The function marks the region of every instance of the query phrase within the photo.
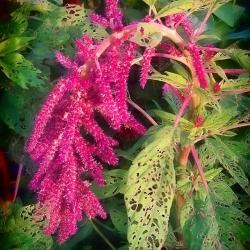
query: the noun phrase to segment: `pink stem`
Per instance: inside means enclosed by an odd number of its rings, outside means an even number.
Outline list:
[[[211,9],[209,10],[208,11],[204,19],[199,27],[199,28],[196,29],[194,33],[194,37],[197,37],[204,32],[206,25],[207,22],[211,14],[212,14]]]
[[[138,105],[131,100],[132,99],[127,99],[127,102],[133,107],[137,110],[146,118],[147,118],[147,119],[153,126],[157,126],[158,125],[156,121],[145,111]]]
[[[205,175],[203,169],[201,162],[199,158],[197,150],[196,150],[194,145],[192,145],[191,148],[192,155],[198,170],[200,176],[203,184],[205,188],[205,189],[208,193],[208,186]]]
[[[171,59],[178,61],[186,65],[187,66],[189,66],[187,62],[185,61],[183,57],[180,57],[167,54],[161,53],[154,53],[154,55],[152,56],[156,57],[160,57],[164,58]]]
[[[15,185],[15,189],[13,198],[13,202],[15,202],[17,195],[19,187],[21,177],[23,166],[23,164],[19,164],[18,172],[16,181]]]
[[[174,128],[177,128],[178,125],[183,114],[184,114],[185,110],[189,104],[192,97],[191,93],[188,93],[190,94],[186,97],[185,98],[183,102],[181,107],[176,115],[176,116],[174,124]]]
[[[223,49],[212,47],[201,47],[200,45],[199,49],[202,50],[211,51],[218,52],[222,52],[223,50]]]
[[[244,69],[223,69],[223,71],[227,74],[241,74],[248,73],[250,72]],[[207,71],[206,69],[207,73],[215,73],[217,72],[213,69],[207,69]]]

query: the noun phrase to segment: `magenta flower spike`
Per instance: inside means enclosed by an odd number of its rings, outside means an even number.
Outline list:
[[[177,28],[178,26],[182,27],[187,36],[189,36],[189,37],[193,34],[194,30],[194,29],[193,25],[191,21],[185,13],[179,13],[166,17],[165,21],[165,25],[168,27],[173,27]]]
[[[47,98],[36,118],[32,134],[27,142],[26,150],[39,167],[30,184],[30,188],[37,192],[39,202],[45,205],[46,209],[47,224],[44,231],[47,235],[56,234],[61,244],[77,231],[77,223],[86,216],[90,219],[97,217],[106,218],[106,214],[98,199],[90,190],[91,180],[100,186],[105,185],[103,170],[104,163],[114,166],[118,164],[118,158],[114,150],[118,146],[118,142],[106,134],[102,126],[96,118],[97,113],[103,117],[109,125],[111,129],[119,133],[122,127],[129,128],[139,135],[145,133],[145,128],[133,116],[128,109],[127,102],[127,83],[131,66],[138,45],[121,38],[114,39],[109,47],[98,60],[99,67],[96,63],[96,51],[99,45],[97,41],[92,40],[89,36],[85,35],[75,41],[77,51],[74,59],[64,56],[61,52],[57,52],[55,56],[57,61],[67,69],[66,75],[59,80]],[[103,20],[107,20],[109,26],[116,31],[123,27],[122,20],[123,16],[118,7],[118,1],[107,0],[105,10],[106,18],[97,22],[107,25]],[[98,18],[94,14],[92,18]]]
[[[202,59],[201,54],[200,56],[200,51],[197,45],[193,43],[190,43],[187,48],[190,53],[192,57],[193,62],[193,66],[196,72],[197,76],[198,79],[200,83],[200,87],[204,89],[206,89],[208,86],[208,81],[206,73]]]

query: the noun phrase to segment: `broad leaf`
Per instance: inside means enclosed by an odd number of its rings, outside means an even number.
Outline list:
[[[176,117],[175,115],[161,110],[156,109],[154,110],[150,110],[149,113],[150,114],[154,117],[160,118],[162,122],[167,123],[167,125],[173,125]],[[189,122],[189,121],[183,118],[181,118],[179,124],[182,130],[186,131],[190,131],[193,127],[194,126],[193,123]]]
[[[204,128],[207,130],[214,132],[218,132],[218,131],[220,128],[228,126],[238,114],[238,111],[235,109],[237,108],[229,108],[219,111],[215,111],[210,114],[208,114],[208,116],[204,122],[202,126]]]
[[[228,53],[231,58],[235,61],[242,67],[250,71],[250,59],[249,55],[244,52],[243,50],[237,49],[231,49]]]
[[[125,201],[128,213],[129,222],[128,227],[128,239],[131,249],[161,249],[166,239],[168,227],[168,221],[175,190],[175,172],[173,163],[174,153],[174,130],[170,127],[164,127],[155,132],[158,134],[157,138],[145,147],[138,155],[133,162],[128,175],[127,189],[125,193]]]
[[[140,45],[140,46],[151,47],[156,47],[162,41],[163,35],[158,26],[153,23],[142,23],[138,25],[137,30],[134,34],[135,35],[131,38],[131,42],[132,41]]]
[[[10,209],[10,214],[3,219],[4,223],[4,227],[1,230],[1,238],[0,240],[2,249],[21,249],[25,250],[40,249],[51,249],[53,244],[52,238],[44,235],[42,231],[43,227],[46,223],[42,210],[43,208],[36,205],[30,205],[22,207],[18,204],[14,204]]]
[[[230,1],[231,0],[221,0],[217,1],[216,0],[216,4],[214,4],[215,1],[213,0],[204,0],[200,1],[194,0],[174,0],[176,1],[172,1],[169,3],[158,12],[157,16],[158,18],[171,15],[182,12],[192,12],[197,11],[203,8],[208,8],[213,5],[214,5],[214,9],[218,8],[222,5]]]
[[[104,174],[106,183],[105,186],[101,188],[95,185],[94,184],[92,188],[99,198],[108,198],[116,195],[119,193],[123,192],[124,189],[126,184],[127,178],[127,171],[122,169],[113,169],[115,170],[106,171]]]
[[[239,19],[244,12],[245,9],[242,7],[232,3],[227,3],[219,8],[214,12],[214,16],[215,15],[223,21],[228,25],[232,27],[234,27],[235,24]]]
[[[14,38],[10,38],[0,43],[0,57],[3,56],[27,46],[28,45],[30,41],[34,39],[33,37],[12,37]]]
[[[42,85],[44,83],[42,79],[39,78],[40,71],[34,67],[32,63],[24,58],[21,54],[15,53],[13,53],[8,55],[1,59],[0,60],[0,64],[2,68],[2,70],[9,79],[10,79],[22,88],[27,89],[29,85],[29,87],[38,87]]]
[[[156,0],[143,0],[145,3],[151,7],[152,6],[155,4]]]
[[[249,182],[247,177],[242,168],[239,164],[239,155],[235,153],[235,151],[218,137],[214,139],[210,138],[205,140],[205,144],[201,146],[200,153],[201,159],[204,164],[212,166],[217,163],[220,163],[222,167],[224,167],[228,172],[241,187],[248,193],[250,192],[249,187]]]
[[[155,72],[149,76],[149,79],[159,81],[166,83],[166,82],[178,88],[185,88],[187,84],[187,79],[186,79],[182,76],[179,74],[178,74],[171,72],[165,71],[164,74],[158,73],[160,72]]]
[[[126,236],[127,232],[127,221],[128,223],[127,213],[125,207],[124,201],[111,199],[108,202],[106,205],[107,208],[112,222],[115,227],[118,231],[121,234]]]
[[[47,94],[47,90],[45,89],[42,90],[30,88],[29,90],[23,90],[19,88],[13,88],[9,91],[5,91],[1,92],[0,97],[0,105],[1,107],[0,118],[8,127],[12,129],[18,134],[22,136],[27,136],[30,134],[33,122],[34,117],[38,110],[38,108],[42,101],[45,94]]]

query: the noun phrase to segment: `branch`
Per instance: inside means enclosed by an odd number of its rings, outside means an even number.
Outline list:
[[[115,250],[117,249],[113,246],[113,245],[108,239],[97,227],[93,222],[94,221],[89,220],[93,228],[97,233],[105,242],[110,248],[110,249]]]
[[[154,56],[155,57],[159,57],[166,58],[178,61],[182,63],[188,67],[189,67],[189,65],[185,59],[184,57],[173,56],[173,55],[161,53],[154,53],[153,57]]]
[[[247,123],[241,123],[234,125],[232,125],[232,126],[220,129],[219,132],[223,132],[221,133],[234,129],[244,127],[250,126],[250,122],[245,122]],[[201,141],[207,138],[208,137],[218,134],[219,133],[215,133],[209,132],[211,133],[208,133],[197,138],[193,143],[196,144],[196,143]]]
[[[196,40],[198,36],[204,32],[206,25],[207,22],[212,13],[213,5],[215,4],[213,4],[208,11],[204,19],[200,25],[199,28],[196,29],[193,35],[193,39],[191,40]]]
[[[221,97],[225,96],[236,95],[245,93],[250,92],[250,88],[245,88],[243,89],[239,89],[226,91],[222,91],[218,96],[218,97],[223,96]]]
[[[249,71],[244,69],[223,69],[224,73],[229,74],[240,74],[249,73]],[[217,71],[213,69],[206,69],[206,72],[209,73],[217,73]]]
[[[185,110],[189,104],[192,98],[192,96],[190,92],[189,95],[186,97],[185,98],[183,102],[181,107],[176,115],[175,121],[174,124],[174,128],[177,128],[178,125],[183,114],[184,114]]]
[[[17,195],[19,187],[21,177],[23,166],[23,164],[19,164],[18,172],[16,181],[15,185],[15,189],[13,198],[13,202],[15,202]]]
[[[192,145],[191,148],[192,155],[198,170],[200,176],[203,184],[205,188],[205,189],[208,193],[208,186],[205,175],[203,169],[201,162],[199,158],[197,150],[196,150],[194,145]]]
[[[132,99],[127,99],[127,102],[133,107],[141,113],[153,126],[157,126],[158,124],[149,114],[138,105],[131,100]]]

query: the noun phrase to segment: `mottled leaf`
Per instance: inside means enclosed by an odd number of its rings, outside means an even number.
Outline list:
[[[129,222],[128,225],[128,239],[131,249],[161,249],[165,241],[167,234],[169,217],[175,190],[175,172],[173,164],[174,152],[174,130],[170,127],[163,127],[156,132],[158,135],[158,140],[156,139],[146,146],[137,156],[133,162],[128,174],[127,189],[125,193],[125,201],[128,213]]]

